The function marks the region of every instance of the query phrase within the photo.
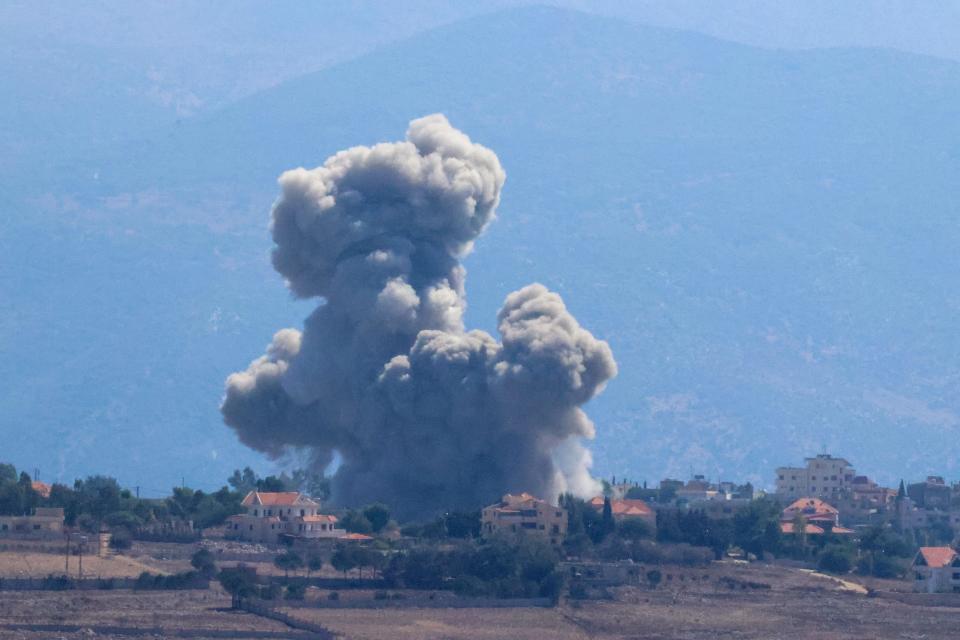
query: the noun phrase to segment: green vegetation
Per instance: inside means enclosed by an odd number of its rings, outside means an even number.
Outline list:
[[[562,576],[557,572],[558,552],[550,544],[540,539],[522,537],[515,539],[495,539],[485,543],[462,542],[449,548],[423,547],[394,555],[382,575],[393,585],[422,589],[440,589],[451,588],[462,595],[481,596],[494,596],[502,598],[523,597],[558,597],[563,585]]]

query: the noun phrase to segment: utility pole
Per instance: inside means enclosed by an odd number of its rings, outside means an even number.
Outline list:
[[[70,532],[65,532],[65,537],[66,541],[65,548],[66,548],[65,555],[65,568],[64,575],[69,577],[69,566],[70,544]]]
[[[81,536],[80,540],[80,544],[78,545],[79,553],[79,564],[78,577],[81,581],[83,576],[82,571],[82,566],[83,550],[84,544],[86,539],[85,536]]]
[[[136,498],[139,499],[140,497],[140,487],[138,484],[136,487],[135,485]]]

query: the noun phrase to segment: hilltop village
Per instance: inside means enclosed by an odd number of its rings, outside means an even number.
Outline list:
[[[685,481],[664,479],[655,487],[614,477],[603,483],[603,492],[587,500],[564,494],[552,500],[524,493],[509,495],[476,511],[448,511],[428,522],[396,523],[387,504],[373,504],[357,509],[323,508],[328,484],[302,473],[260,479],[250,469],[236,472],[226,487],[210,494],[178,486],[167,499],[140,499],[105,476],[79,480],[72,486],[45,484],[4,464],[0,496],[0,543],[3,547],[63,555],[63,570],[42,575],[21,571],[1,578],[62,579],[71,583],[91,578],[72,556],[108,558],[151,543],[181,544],[208,551],[211,559],[243,564],[244,552],[294,573],[330,567],[345,579],[364,574],[395,585],[456,590],[463,594],[503,598],[589,595],[593,576],[602,576],[602,583],[656,582],[662,565],[694,566],[734,560],[806,567],[839,576],[863,576],[898,581],[912,592],[960,594],[960,558],[955,551],[960,531],[960,484],[936,476],[885,488],[860,473],[844,458],[822,454],[806,459],[801,466],[776,468],[772,493],[760,492],[748,483],[713,482],[699,475]],[[472,570],[463,558],[478,558],[495,553],[508,568],[499,573]],[[537,572],[529,573],[524,562],[542,562]],[[146,571],[137,579],[163,581]],[[251,584],[259,583],[263,576],[249,575]]]

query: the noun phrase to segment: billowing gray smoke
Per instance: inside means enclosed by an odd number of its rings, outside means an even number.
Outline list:
[[[342,462],[333,480],[333,498],[344,505],[383,500],[404,516],[426,515],[439,509],[479,507],[506,492],[529,491],[551,499],[565,489],[585,495],[597,489],[589,474],[590,456],[579,440],[593,437],[593,425],[581,408],[617,371],[609,346],[580,327],[557,294],[536,283],[508,295],[497,317],[502,343],[483,332],[463,329],[465,271],[459,261],[494,217],[505,175],[495,154],[452,127],[441,114],[411,121],[405,141],[347,149],[328,159],[321,168],[286,171],[280,178],[282,193],[273,210],[273,263],[297,297],[320,297],[321,303],[306,321],[303,332],[286,328],[276,334],[266,354],[228,378],[221,412],[245,444],[277,457],[292,447],[306,449],[319,469],[327,466],[338,451]]]

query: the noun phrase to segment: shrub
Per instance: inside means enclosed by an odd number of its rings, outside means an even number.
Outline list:
[[[461,575],[454,580],[453,585],[453,590],[457,595],[467,597],[474,597],[486,595],[488,591],[487,583],[475,576],[469,575]]]
[[[584,583],[577,582],[572,584],[569,591],[569,598],[576,600],[582,600],[588,598],[588,593]]]
[[[849,573],[853,566],[853,551],[844,545],[832,544],[825,547],[821,552],[818,558],[817,566],[820,570],[836,574],[842,574]]]
[[[301,583],[287,585],[284,595],[284,599],[289,600],[303,600],[305,596],[306,586]]]
[[[658,570],[654,569],[646,572],[646,578],[648,583],[652,588],[656,588],[662,580],[662,573]]]
[[[213,554],[208,549],[200,549],[191,556],[191,565],[202,575],[209,578],[216,574],[216,567]]]
[[[328,593],[327,599],[331,601],[339,601],[339,593],[335,591]]]
[[[129,549],[132,545],[133,538],[129,530],[124,527],[119,527],[112,530],[109,546],[117,551]]]

